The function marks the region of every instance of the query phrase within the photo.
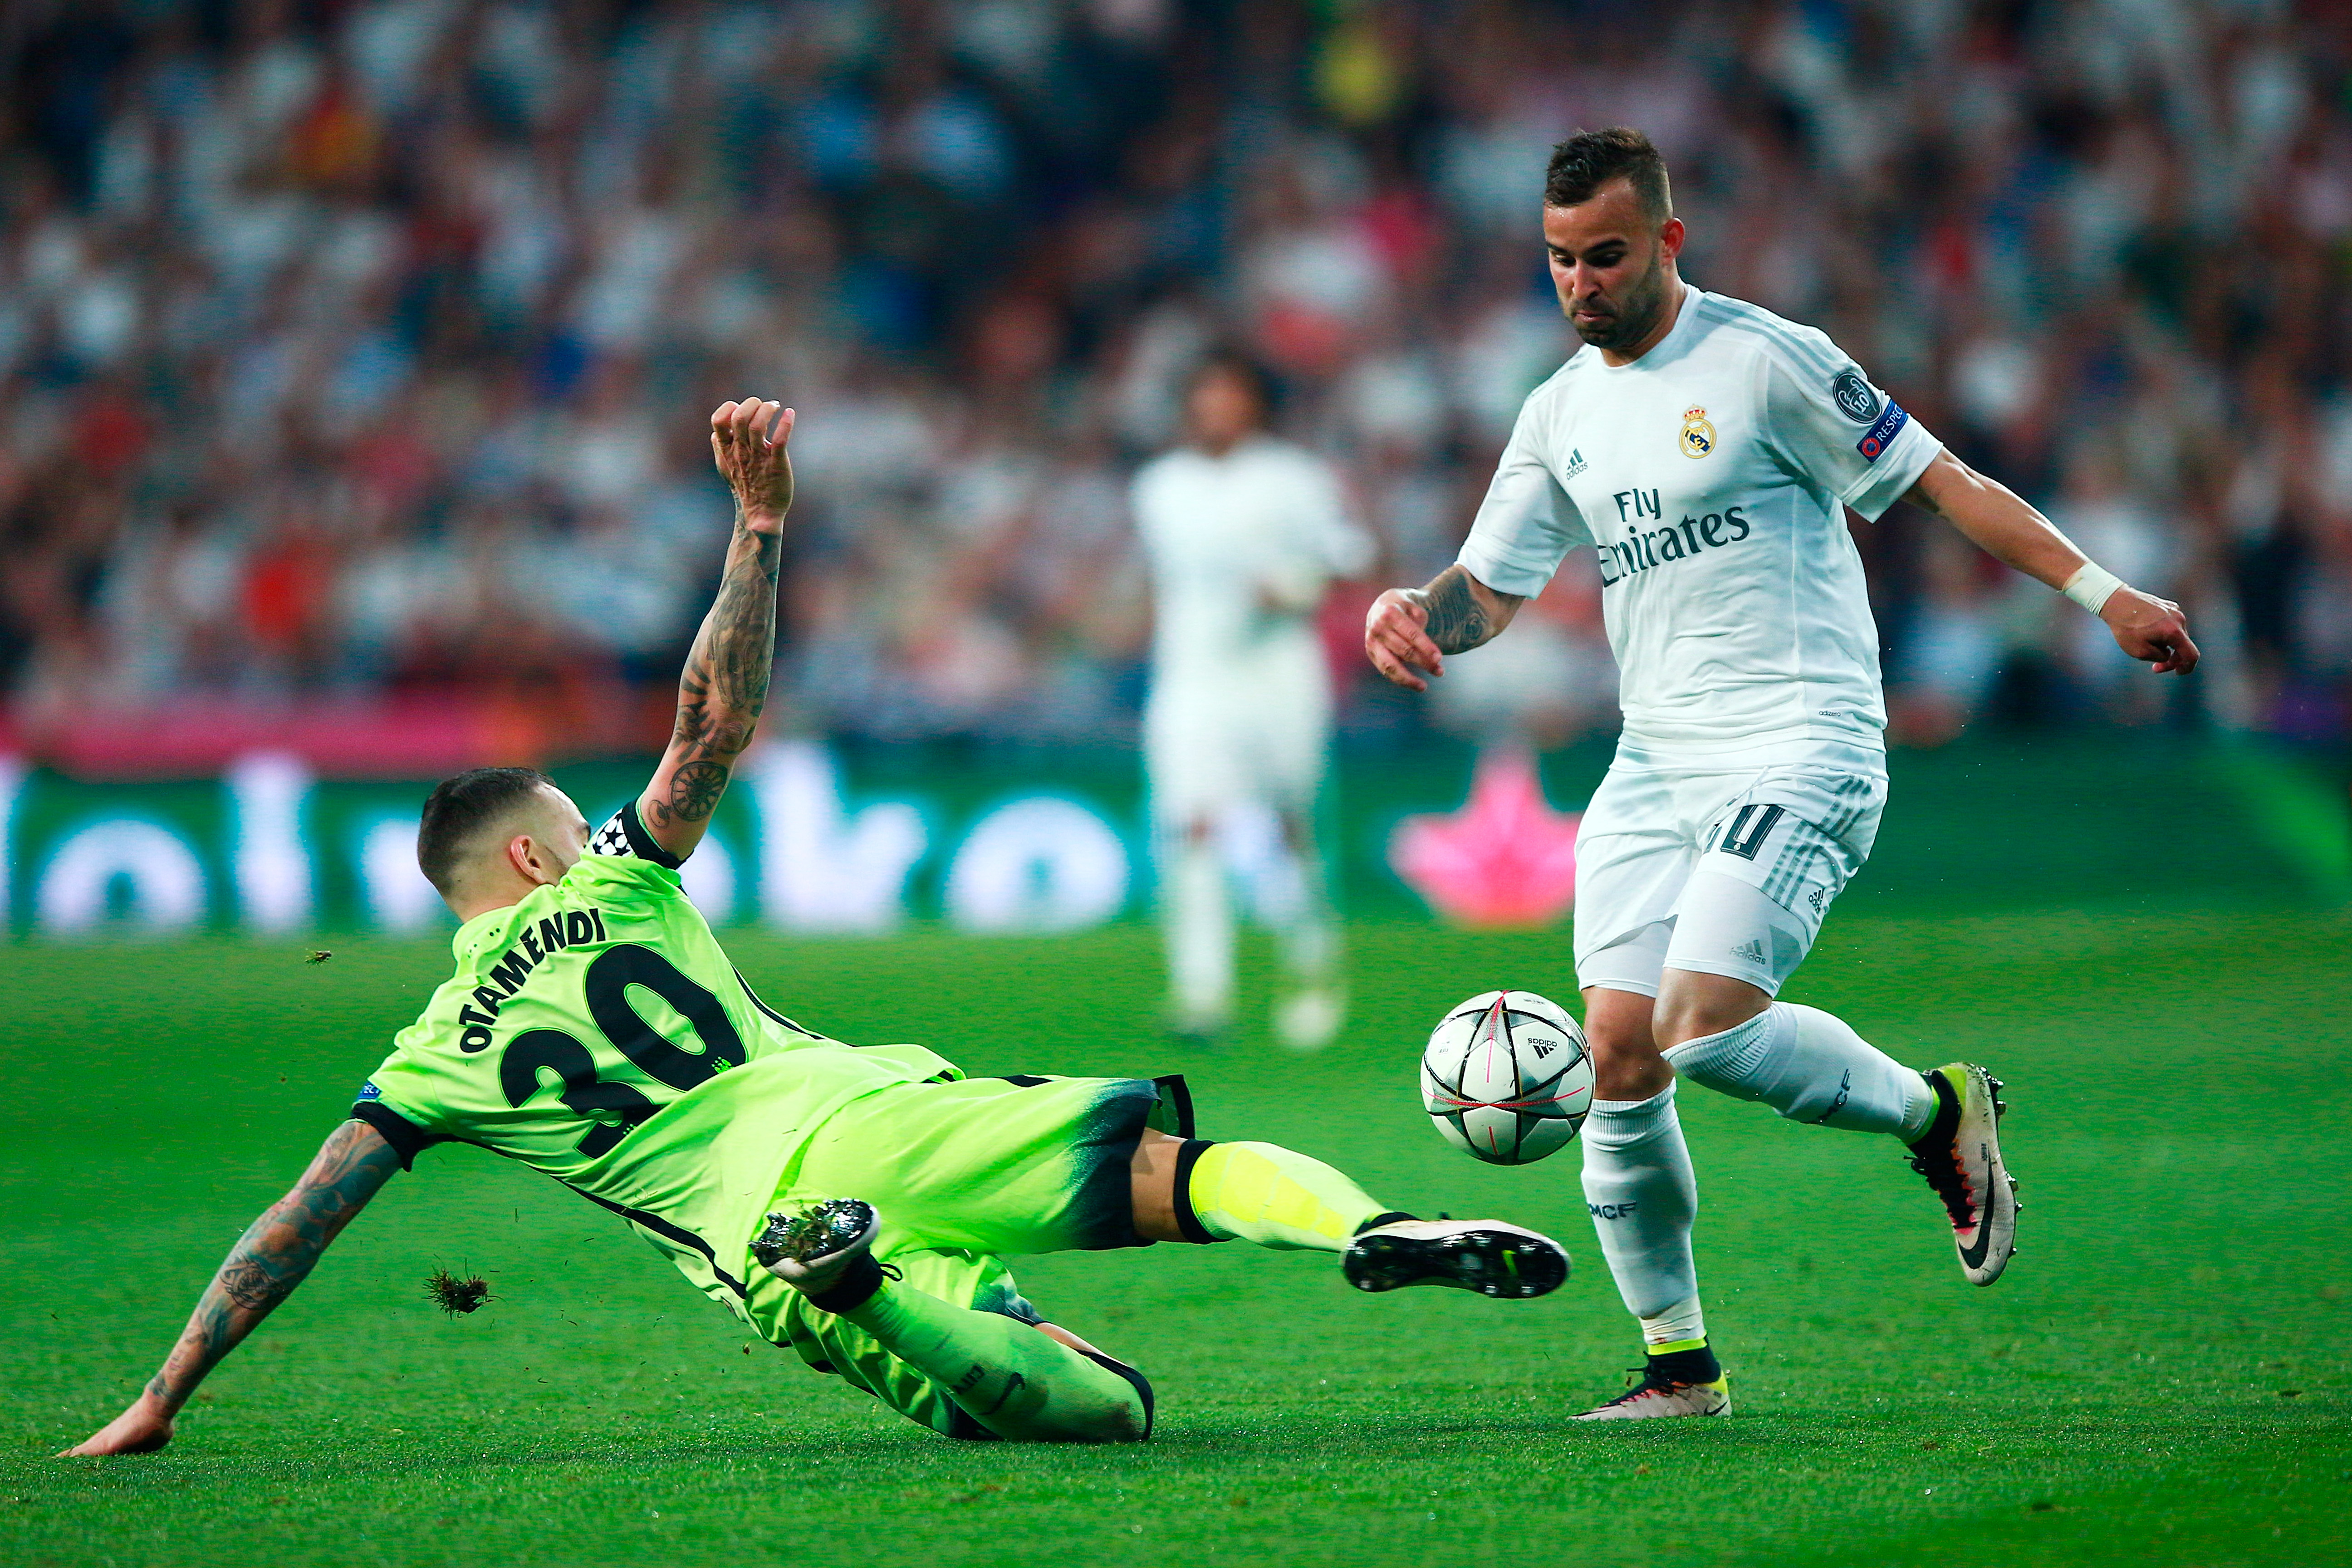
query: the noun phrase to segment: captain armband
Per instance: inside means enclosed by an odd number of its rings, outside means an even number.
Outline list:
[[[2112,594],[2126,585],[2120,578],[2094,563],[2087,562],[2074,573],[2060,588],[2063,594],[2095,616],[2100,614]]]

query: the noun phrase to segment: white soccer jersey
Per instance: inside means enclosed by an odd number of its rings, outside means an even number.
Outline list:
[[[1303,678],[1319,689],[1324,678],[1313,616],[1327,582],[1368,564],[1370,542],[1348,519],[1339,481],[1328,466],[1298,447],[1265,437],[1240,442],[1220,458],[1192,449],[1168,453],[1144,467],[1135,478],[1132,497],[1137,525],[1149,557],[1154,589],[1154,698],[1176,687],[1204,700],[1247,706],[1261,678],[1293,686]]]
[[[1528,398],[1459,561],[1482,584],[1509,595],[1536,595],[1573,547],[1594,549],[1603,582],[1603,614],[1619,669],[1626,735],[1651,747],[1706,753],[1780,742],[1838,739],[1881,746],[1885,718],[1875,630],[1860,560],[1843,520],[1840,503],[1874,521],[1916,480],[1941,446],[1823,335],[1747,303],[1687,287],[1675,328],[1640,360],[1617,367],[1586,346]]]

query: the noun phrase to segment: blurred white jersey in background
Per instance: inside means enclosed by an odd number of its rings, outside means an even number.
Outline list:
[[[1293,1046],[1319,1047],[1338,1027],[1341,1008],[1332,974],[1338,947],[1312,828],[1329,736],[1333,696],[1316,616],[1331,580],[1362,572],[1373,554],[1370,539],[1349,521],[1337,475],[1323,461],[1290,444],[1256,435],[1217,455],[1188,447],[1149,463],[1134,480],[1133,510],[1152,575],[1155,629],[1145,741],[1171,961],[1171,1024],[1181,1032],[1207,1035],[1222,1030],[1231,1012],[1233,926],[1226,874],[1234,858],[1252,860],[1258,910],[1276,930],[1292,986],[1276,1008],[1277,1031]]]
[[[1168,453],[1140,470],[1134,484],[1134,511],[1150,566],[1155,624],[1147,731],[1155,814],[1166,818],[1216,811],[1238,800],[1282,805],[1312,801],[1329,726],[1329,677],[1315,619],[1329,581],[1370,565],[1370,542],[1348,521],[1338,478],[1328,465],[1297,447],[1262,436],[1239,442],[1220,458],[1192,448]]]

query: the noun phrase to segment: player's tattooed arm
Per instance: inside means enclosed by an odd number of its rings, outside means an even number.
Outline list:
[[[1482,645],[1501,630],[1501,622],[1508,620],[1507,614],[1497,619],[1482,601],[1481,587],[1459,564],[1450,566],[1418,594],[1426,616],[1425,633],[1442,653],[1460,653]]]
[[[750,745],[764,705],[773,661],[776,595],[782,559],[782,528],[793,491],[787,442],[795,415],[774,403],[751,400],[722,405],[712,416],[713,458],[735,495],[734,528],[719,593],[697,636],[681,678],[679,705],[669,749],[639,805],[646,827],[667,852],[683,858],[698,846],[730,780],[735,760]]]
[[[1419,590],[1391,590],[1376,600],[1366,619],[1366,652],[1375,668],[1390,681],[1417,691],[1427,688],[1422,674],[1443,675],[1443,656],[1473,649],[1494,638],[1509,624],[1524,598],[1490,589],[1456,563]]]
[[[308,1276],[329,1244],[401,1167],[398,1153],[367,1123],[352,1120],[331,1134],[297,1185],[255,1221],[232,1249],[199,1301],[163,1367],[124,1413],[67,1454],[84,1457],[153,1452],[170,1442],[174,1418],[205,1376]]]

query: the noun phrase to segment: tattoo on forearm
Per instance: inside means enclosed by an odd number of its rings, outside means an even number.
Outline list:
[[[309,1271],[315,1259],[315,1254],[309,1258],[298,1257],[283,1260],[287,1266],[283,1273],[274,1271],[269,1263],[261,1257],[235,1258],[221,1269],[217,1279],[222,1290],[237,1305],[254,1313],[267,1311],[288,1297]]]
[[[739,504],[736,532],[719,594],[699,631],[682,676],[675,740],[684,743],[684,760],[672,775],[667,797],[650,802],[655,826],[702,821],[713,812],[729,781],[733,759],[748,747],[763,708],[773,664],[776,591],[782,549],[778,535],[754,533],[745,526]]]
[[[1447,568],[1423,591],[1422,601],[1426,612],[1425,633],[1441,652],[1453,655],[1478,647],[1494,636],[1490,618],[1475,595],[1467,573],[1458,565]]]
[[[698,821],[707,818],[715,808],[729,781],[730,768],[718,762],[706,760],[686,763],[674,773],[668,800],[664,804],[667,814],[682,821]]]
[[[326,1247],[400,1166],[397,1154],[373,1131],[354,1121],[331,1136],[296,1189],[257,1220],[237,1243],[200,1300],[163,1366],[146,1386],[149,1394],[174,1409],[184,1403],[206,1373],[310,1274]]]

